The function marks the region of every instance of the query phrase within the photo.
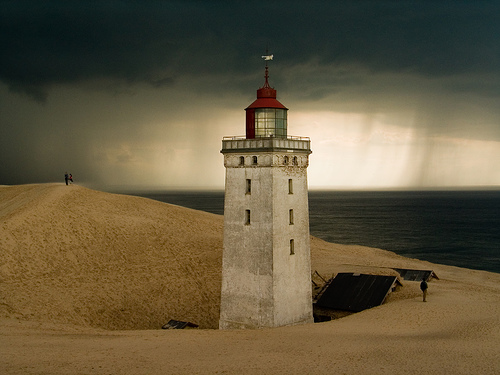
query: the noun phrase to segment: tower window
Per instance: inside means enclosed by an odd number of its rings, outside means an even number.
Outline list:
[[[294,224],[294,216],[293,209],[290,209],[289,212],[289,224],[292,225]]]
[[[298,165],[298,159],[295,155],[293,158],[293,165]]]
[[[250,210],[245,210],[245,225],[250,225]]]
[[[256,165],[258,161],[257,156],[253,156],[252,161],[253,159],[253,164]]]
[[[289,160],[288,156],[284,156],[283,162],[286,166],[289,162]]]
[[[294,245],[294,239],[290,239],[290,255],[294,255],[295,254]]]
[[[292,179],[289,179],[288,182],[288,186],[289,194],[293,194],[293,183]]]
[[[246,194],[251,194],[251,179],[246,179]]]
[[[242,155],[240,158],[240,162],[239,163],[240,165],[244,165],[245,163],[245,159]]]

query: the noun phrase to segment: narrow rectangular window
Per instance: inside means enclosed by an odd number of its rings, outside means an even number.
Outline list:
[[[245,225],[250,225],[250,210],[245,210]]]
[[[294,224],[294,216],[293,209],[290,209],[289,212],[289,224],[292,225]]]
[[[246,194],[251,194],[251,179],[246,179]]]
[[[288,183],[289,194],[293,194],[293,182],[291,178],[290,180],[289,178]]]
[[[290,255],[294,255],[295,254],[294,247],[294,239],[290,239]]]

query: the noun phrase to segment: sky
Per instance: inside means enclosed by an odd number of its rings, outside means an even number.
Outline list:
[[[500,187],[500,1],[375,1],[314,1],[188,1],[134,0],[112,1],[0,1],[0,185],[52,182],[63,182],[65,171],[73,174],[75,183],[98,189],[224,189],[223,157],[220,153],[222,137],[245,135],[245,108],[256,99],[256,90],[264,84],[264,53],[275,55],[269,66],[269,81],[288,110],[288,134],[310,137],[312,151],[308,175],[310,189],[400,189]]]

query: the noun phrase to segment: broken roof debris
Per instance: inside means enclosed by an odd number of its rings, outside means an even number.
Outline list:
[[[373,275],[354,273],[339,273],[336,277],[330,280],[325,286],[324,290],[316,303],[317,306],[334,310],[341,310],[357,312],[377,306],[383,303],[387,296],[399,283],[397,276],[389,276]]]
[[[170,320],[168,323],[162,326],[162,329],[183,329],[187,327],[192,328],[198,328],[198,325],[190,322],[186,322],[174,320]]]
[[[422,281],[424,278],[426,282],[427,281],[432,278],[439,279],[435,273],[431,270],[421,270],[409,269],[393,268],[394,270],[398,272],[403,279],[409,281]]]

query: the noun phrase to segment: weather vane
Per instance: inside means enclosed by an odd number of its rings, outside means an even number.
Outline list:
[[[270,88],[268,81],[269,76],[268,69],[268,61],[274,60],[273,59],[274,54],[269,54],[268,51],[268,49],[266,49],[266,54],[260,57],[262,57],[266,63],[265,66],[265,82],[264,87],[266,87]]]
[[[275,55],[270,54],[272,55],[263,55],[262,58],[266,61],[273,60],[273,56]]]
[[[261,57],[266,63],[266,68],[268,65],[268,61],[274,60],[273,59],[274,54],[273,56],[273,54],[269,54],[269,49],[267,46],[266,50],[265,55],[261,56]]]

